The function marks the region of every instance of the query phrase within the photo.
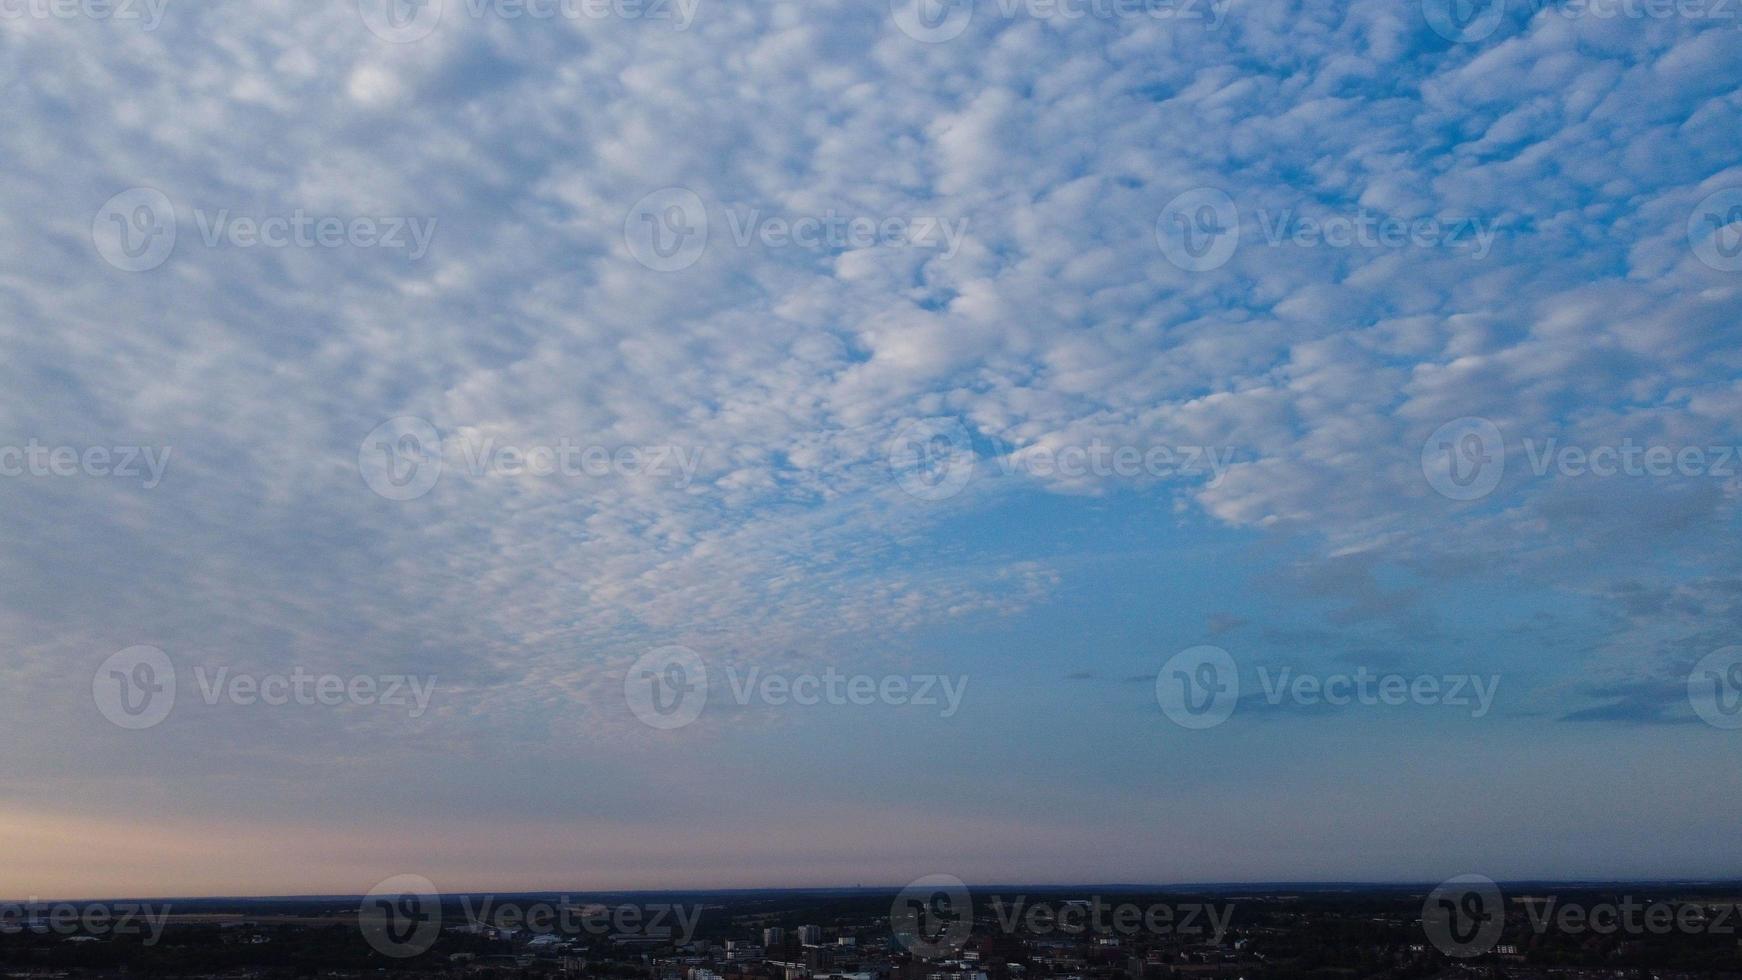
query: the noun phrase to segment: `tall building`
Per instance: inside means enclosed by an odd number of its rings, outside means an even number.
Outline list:
[[[797,928],[798,941],[803,945],[820,945],[822,941],[822,930],[820,926],[812,925],[804,925]]]
[[[780,927],[771,927],[763,929],[763,946],[767,948],[773,948],[784,944],[785,940],[785,929]]]

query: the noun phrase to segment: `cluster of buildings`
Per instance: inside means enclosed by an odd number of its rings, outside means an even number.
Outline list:
[[[911,955],[892,937],[885,919],[860,929],[840,929],[827,936],[819,925],[763,928],[760,938],[695,943],[653,961],[649,980],[1137,980],[1148,974],[1213,976],[1225,971],[1234,973],[1240,961],[1254,959],[1235,942],[1224,944],[1099,936],[1039,937],[1018,933],[976,933],[950,956],[925,960]]]

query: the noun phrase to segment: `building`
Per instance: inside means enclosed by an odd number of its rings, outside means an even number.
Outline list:
[[[780,927],[770,927],[763,930],[763,946],[767,948],[774,948],[785,944],[785,929]]]
[[[822,941],[822,930],[820,926],[811,925],[798,926],[797,935],[800,945],[820,945]]]

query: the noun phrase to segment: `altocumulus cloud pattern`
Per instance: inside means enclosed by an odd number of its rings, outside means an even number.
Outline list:
[[[1171,729],[1152,696],[1156,668],[1178,650],[1213,641],[1244,663],[1385,649],[1418,670],[1509,671],[1486,723],[1496,768],[1398,772],[1399,828],[1435,826],[1470,786],[1496,776],[1569,793],[1508,755],[1508,724],[1566,741],[1699,728],[1688,672],[1742,627],[1736,531],[1742,275],[1742,34],[1720,5],[1676,9],[1518,2],[888,3],[876,0],[505,5],[466,0],[139,2],[112,7],[19,3],[0,22],[4,76],[0,417],[4,439],[0,700],[21,750],[0,766],[0,798],[41,799],[56,760],[103,778],[53,795],[80,814],[122,802],[170,823],[179,799],[267,814],[296,797],[345,815],[363,793],[407,823],[528,807],[655,823],[723,786],[760,786],[760,766],[705,764],[661,739],[737,738],[778,760],[797,750],[765,733],[818,718],[717,695],[690,729],[654,733],[623,702],[624,673],[649,650],[677,644],[742,668],[972,676],[957,714],[926,716],[943,752],[877,740],[850,709],[828,747],[864,772],[863,790],[820,791],[812,806],[860,838],[928,819],[891,789],[1028,794],[1029,815],[977,832],[1005,853],[1071,824],[1074,792],[1094,792],[1179,869],[1193,866],[1142,814],[1173,793]],[[375,694],[436,679],[425,711],[184,711],[214,658],[241,672],[369,675]],[[145,736],[102,722],[87,691],[105,657],[146,644],[175,664],[179,708]],[[989,778],[999,764],[1064,762],[1069,740],[1019,747],[979,738],[1012,717],[1134,740],[1139,776],[1070,767],[1061,784]],[[1237,754],[1223,765],[1301,794],[1335,780],[1289,776]],[[717,815],[727,838],[780,819],[747,802]],[[1671,769],[1652,777],[1670,800],[1700,799],[1699,776]],[[1059,636],[1035,625],[1085,600],[1089,613]],[[1281,857],[1276,876],[1313,871],[1315,847]],[[1029,648],[1090,638],[1066,665]],[[1187,803],[1167,832],[1217,823]],[[807,829],[781,845],[828,850],[827,831]],[[1275,614],[1263,623],[1241,602],[1256,589]],[[1348,810],[1338,790],[1294,809]],[[1609,843],[1598,818],[1571,837]],[[1398,751],[1436,759],[1428,735]],[[973,861],[970,837],[936,840]],[[1374,763],[1325,750],[1325,765]]]

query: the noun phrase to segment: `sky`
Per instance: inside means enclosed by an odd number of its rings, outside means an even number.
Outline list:
[[[0,896],[359,895],[394,874],[422,874],[444,890],[893,885],[936,873],[995,883],[1742,877],[1733,803],[1742,796],[1742,558],[1735,547],[1742,482],[1742,12],[1717,4],[1275,0],[525,0],[17,0],[0,5],[0,619]]]

